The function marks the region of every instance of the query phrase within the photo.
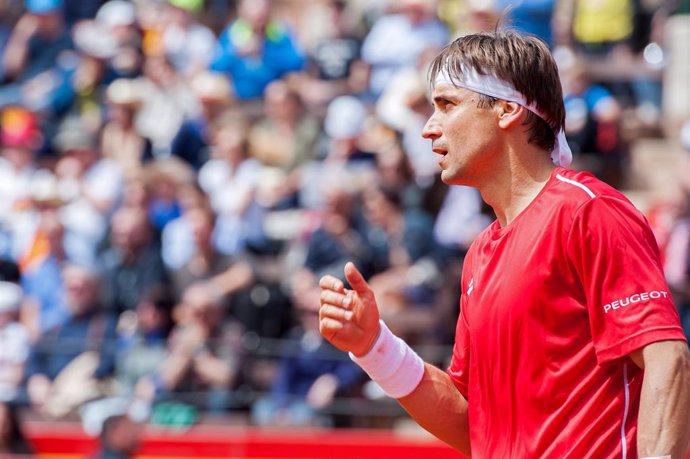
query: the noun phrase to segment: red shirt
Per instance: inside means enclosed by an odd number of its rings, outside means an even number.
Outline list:
[[[461,312],[457,325],[455,347],[448,372],[461,393],[469,400],[470,434],[473,458],[636,458],[636,426],[643,372],[626,355],[654,341],[685,340],[660,264],[657,244],[644,216],[619,192],[590,175],[558,167],[538,196],[513,222],[502,228],[496,221],[474,241],[463,264]]]

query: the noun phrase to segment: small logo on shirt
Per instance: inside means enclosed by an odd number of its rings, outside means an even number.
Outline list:
[[[469,283],[466,294],[469,296],[473,290],[473,278],[472,278]]]
[[[648,292],[636,293],[625,298],[616,300],[610,303],[604,305],[604,311],[607,315],[612,310],[616,310],[630,305],[636,303],[649,301],[651,299],[658,299],[663,298],[665,299],[669,297],[669,293],[665,291],[650,291]]]

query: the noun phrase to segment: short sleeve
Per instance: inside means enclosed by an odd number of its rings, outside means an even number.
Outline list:
[[[677,312],[663,274],[656,242],[647,221],[635,207],[623,198],[609,197],[596,197],[581,206],[575,216],[568,240],[567,250],[582,285],[588,311],[592,338],[598,362],[602,364],[621,358],[640,348],[657,341],[670,340],[685,340]]]

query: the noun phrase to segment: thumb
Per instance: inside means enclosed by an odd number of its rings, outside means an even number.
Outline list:
[[[368,284],[362,275],[351,261],[345,265],[344,270],[345,276],[348,282],[354,291],[361,296],[369,293],[370,289]]]

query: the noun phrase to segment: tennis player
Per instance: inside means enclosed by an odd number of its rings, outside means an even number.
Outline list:
[[[432,142],[445,184],[475,186],[498,217],[473,243],[463,264],[460,310],[451,364],[446,372],[426,363],[380,321],[376,299],[364,278],[350,262],[344,269],[349,288],[333,275],[321,278],[320,330],[324,337],[351,357],[424,428],[463,453],[478,458],[684,458],[690,437],[690,354],[660,264],[657,245],[645,219],[623,195],[591,175],[566,168],[572,158],[563,134],[564,110],[557,68],[546,46],[539,40],[507,31],[464,36],[447,45],[431,64],[430,75],[434,110],[422,134]]]

